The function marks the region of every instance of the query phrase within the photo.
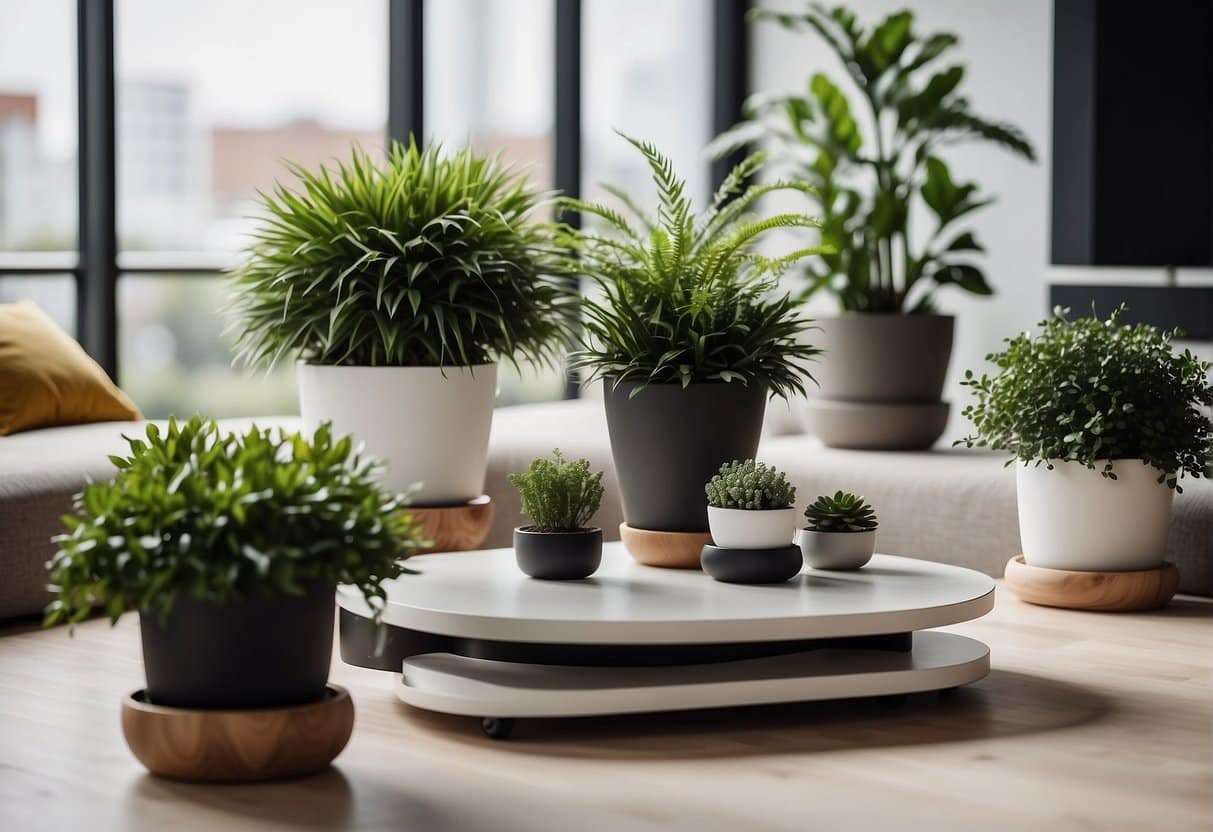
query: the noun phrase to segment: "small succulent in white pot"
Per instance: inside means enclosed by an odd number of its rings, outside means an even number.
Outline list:
[[[765,549],[789,546],[795,531],[796,511],[794,506],[796,491],[787,480],[785,474],[763,463],[748,459],[724,464],[706,485],[709,526],[714,544],[719,547],[733,549]]]
[[[806,508],[804,515],[809,525],[798,532],[797,539],[807,565],[816,569],[835,570],[856,569],[866,564],[874,553],[878,520],[874,510],[861,496],[839,490],[833,496],[821,495]]]

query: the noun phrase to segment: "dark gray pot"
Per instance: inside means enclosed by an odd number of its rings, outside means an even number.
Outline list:
[[[692,384],[685,388],[677,384],[649,384],[633,398],[628,398],[637,385],[627,381],[615,386],[610,378],[604,382],[605,408],[612,452],[619,482],[625,521],[635,529],[683,532],[708,532],[704,485],[725,462],[754,457],[760,440],[767,395],[766,385],[731,383]]]
[[[286,706],[323,700],[332,657],[335,585],[317,582],[308,585],[304,596],[253,597],[221,604],[199,601],[179,594],[163,626],[154,616],[141,615],[140,620],[148,702],[169,707],[238,709]]]
[[[513,538],[515,555],[520,570],[532,578],[551,580],[574,580],[586,578],[595,572],[601,563],[603,537],[602,530],[598,528],[569,532],[539,532],[530,527],[519,527],[514,530]]]
[[[820,390],[810,391],[810,395],[851,402],[901,403],[927,403],[940,401],[951,353],[954,333],[954,317],[938,315],[899,315],[851,313],[814,319],[821,331],[813,333],[813,343],[827,351],[812,369]]]
[[[732,583],[757,584],[785,582],[799,573],[804,563],[801,548],[795,545],[764,549],[729,549],[706,544],[701,551],[701,568],[717,581]]]

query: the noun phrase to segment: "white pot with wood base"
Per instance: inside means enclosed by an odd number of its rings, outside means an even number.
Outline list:
[[[302,417],[305,428],[311,432],[323,421],[331,421],[335,435],[351,434],[365,444],[366,452],[388,464],[383,483],[389,488],[403,492],[416,485],[421,486],[411,499],[416,506],[462,505],[483,495],[490,431],[497,384],[497,365],[485,364],[468,367],[382,367],[317,365],[299,362],[298,375]]]
[[[1055,460],[1051,471],[1046,464],[1017,465],[1017,494],[1020,535],[1024,559],[1029,566],[1060,570],[1117,572],[1155,570],[1164,563],[1174,490],[1157,481],[1161,472],[1138,459],[1114,460],[1115,480],[1101,476],[1106,461],[1096,461],[1093,470],[1080,463]]]

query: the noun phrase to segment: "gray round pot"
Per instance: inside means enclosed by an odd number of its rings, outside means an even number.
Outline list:
[[[953,344],[954,320],[953,316],[851,313],[814,319],[821,331],[813,333],[813,343],[827,351],[812,371],[818,383],[820,396],[833,400],[880,403],[919,403],[938,402],[941,397]]]
[[[254,597],[222,603],[196,600],[180,591],[163,625],[156,616],[140,615],[140,622],[148,702],[168,707],[241,709],[295,705],[321,701],[325,696],[332,654],[336,585],[316,581],[305,586],[304,596]]]
[[[753,584],[779,583],[787,581],[799,573],[803,565],[802,553],[799,547],[792,545],[760,549],[731,549],[706,544],[702,550],[700,559],[702,570],[719,582]]]
[[[822,532],[803,528],[797,531],[796,541],[803,556],[805,564],[814,569],[827,570],[853,570],[864,566],[871,558],[875,551],[876,530],[861,532]]]
[[[619,483],[625,520],[633,529],[681,532],[705,532],[709,531],[704,486],[725,462],[755,457],[759,443],[767,396],[766,385],[733,383],[671,384],[650,384],[631,397],[638,384],[631,382],[614,383],[609,377],[604,384],[605,407],[611,448]]]
[[[946,430],[950,406],[945,402],[921,403],[867,403],[820,399],[812,399],[804,403],[801,412],[806,431],[818,437],[827,447],[866,450],[923,450],[931,447]]]
[[[594,573],[601,563],[603,536],[601,528],[596,528],[567,532],[543,532],[528,526],[515,528],[513,538],[516,561],[521,571],[532,578],[547,580],[573,580],[584,579]]]

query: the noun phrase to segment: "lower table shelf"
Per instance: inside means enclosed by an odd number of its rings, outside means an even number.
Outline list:
[[[480,659],[444,653],[414,655],[404,661],[398,687],[398,698],[411,705],[438,712],[495,719],[566,717],[696,709],[857,697],[885,696],[951,688],[979,680],[989,673],[989,649],[978,641],[948,633],[928,631],[915,633],[911,652],[852,649],[822,649],[761,658],[698,665],[630,668],[533,664]]]

